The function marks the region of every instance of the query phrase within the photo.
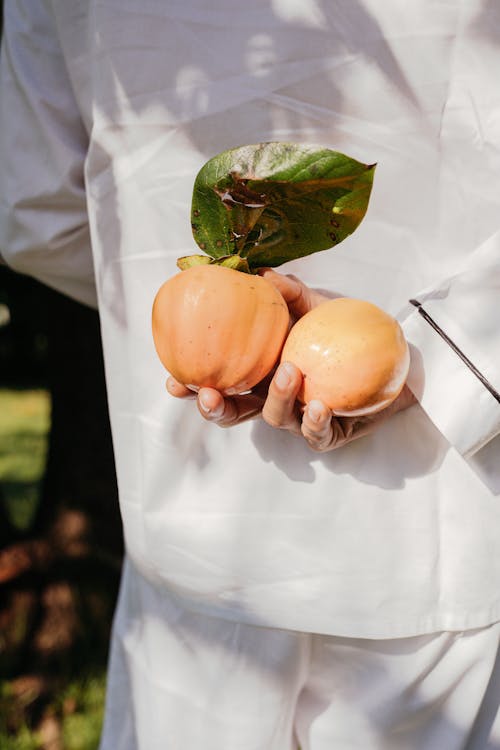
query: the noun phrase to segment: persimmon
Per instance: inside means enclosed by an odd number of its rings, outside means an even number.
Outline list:
[[[282,351],[281,359],[294,363],[303,374],[303,381],[297,398],[305,404],[314,399],[319,399],[338,416],[358,416],[376,413],[386,407],[395,400],[403,388],[408,372],[410,359],[408,346],[399,323],[390,315],[372,303],[354,298],[341,297],[324,302],[299,319],[290,331]]]
[[[162,285],[154,300],[152,320],[154,342],[160,359],[167,370],[180,382],[196,390],[202,387],[212,387],[227,395],[244,392],[251,389],[269,373],[278,360],[289,326],[288,308],[282,296],[272,284],[263,278],[218,265],[197,265],[178,273]]]

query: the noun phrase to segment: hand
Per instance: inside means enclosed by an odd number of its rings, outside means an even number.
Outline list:
[[[320,401],[314,400],[304,407],[295,400],[302,381],[302,374],[293,364],[285,362],[265,380],[258,384],[250,394],[224,398],[218,391],[212,388],[202,388],[196,394],[170,376],[167,382],[167,390],[175,397],[196,399],[198,409],[203,417],[221,427],[229,427],[260,415],[267,423],[276,428],[286,430],[303,437],[312,449],[319,452],[330,451],[372,431],[383,421],[397,412],[416,403],[416,399],[406,385],[398,398],[388,407],[377,414],[364,417],[337,417]],[[309,288],[295,277],[282,275],[267,269],[262,274],[278,288],[288,305],[293,322],[329,297]]]
[[[270,384],[268,395],[262,409],[262,417],[267,423],[276,428],[286,430],[303,437],[312,449],[318,452],[331,451],[371,432],[384,421],[394,414],[416,403],[416,398],[406,385],[402,391],[394,402],[383,410],[373,415],[353,417],[344,417],[334,416],[329,408],[319,400],[312,400],[304,407],[299,406],[296,399],[302,380],[302,374],[292,363],[282,362]]]

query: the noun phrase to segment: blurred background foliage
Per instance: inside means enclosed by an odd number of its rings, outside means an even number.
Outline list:
[[[106,397],[98,313],[0,265],[0,750],[95,750],[101,730],[109,636],[120,576],[123,544]]]

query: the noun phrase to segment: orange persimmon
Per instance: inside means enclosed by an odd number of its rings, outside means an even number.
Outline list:
[[[277,362],[289,327],[289,315],[287,306],[282,296],[272,284],[261,277],[215,264],[193,265],[170,278],[159,289],[153,304],[152,325],[154,342],[159,358],[165,367],[178,381],[195,390],[201,387],[212,387],[227,395],[248,391],[265,377]]]

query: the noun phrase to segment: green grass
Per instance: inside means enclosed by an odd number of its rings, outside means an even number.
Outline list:
[[[0,731],[0,750],[39,750],[40,746],[37,740],[27,727],[23,727],[15,737],[6,734]]]
[[[62,696],[62,731],[65,750],[92,750],[98,746],[102,725],[105,690],[105,678],[102,676],[71,684]]]
[[[50,425],[50,396],[46,390],[12,390],[0,389],[0,478],[4,507],[12,524],[21,530],[28,528],[37,504],[46,460],[47,436]]]
[[[103,711],[105,691],[105,675],[70,682],[56,697],[47,714],[56,718],[60,729],[63,750],[96,750],[98,746],[102,727]],[[30,730],[25,724],[18,728],[15,735],[8,731],[2,718],[3,712],[0,712],[0,750],[39,750],[43,746],[43,739],[40,732]],[[0,690],[0,709],[3,704],[8,706],[9,696],[9,688],[7,683],[3,683]]]

